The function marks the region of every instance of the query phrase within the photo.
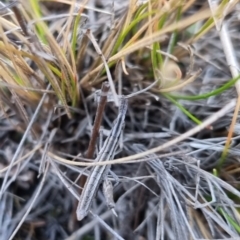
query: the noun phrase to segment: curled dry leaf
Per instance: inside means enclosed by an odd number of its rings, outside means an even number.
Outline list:
[[[172,86],[176,84],[182,79],[182,75],[183,75],[181,70],[177,63],[172,60],[168,60],[163,66],[159,72],[157,74],[161,75],[159,76],[161,81],[161,88],[167,88]]]

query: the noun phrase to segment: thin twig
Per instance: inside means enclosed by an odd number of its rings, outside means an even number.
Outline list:
[[[91,159],[93,158],[95,148],[98,135],[99,135],[99,131],[102,121],[104,111],[107,100],[107,94],[109,90],[109,84],[106,82],[102,84],[101,95],[97,110],[95,119],[92,131],[91,137],[87,151],[86,156],[86,158]]]

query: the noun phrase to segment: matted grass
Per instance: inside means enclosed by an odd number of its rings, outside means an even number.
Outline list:
[[[182,239],[240,239],[240,225],[239,138],[240,128],[238,113],[240,104],[239,75],[240,46],[239,35],[239,21],[240,3],[236,0],[211,1],[185,0],[153,0],[143,1],[129,0],[101,1],[89,0],[83,1],[71,0],[23,0],[14,2],[0,1],[0,142],[1,146],[0,157],[0,239],[64,239],[68,240],[87,239]],[[88,215],[81,221],[77,221],[76,212],[79,198],[94,167],[100,165],[112,166],[99,181],[109,179],[114,186],[112,191],[110,184],[104,195],[99,188],[94,198],[89,199],[92,203]],[[128,98],[128,108],[123,129],[119,139],[107,138],[115,126],[121,94]],[[105,141],[113,141],[118,149],[103,149]],[[106,203],[113,197],[116,203],[114,211],[109,210]],[[100,155],[114,158],[99,162],[93,161]],[[107,88],[100,91],[103,82],[108,82]]]

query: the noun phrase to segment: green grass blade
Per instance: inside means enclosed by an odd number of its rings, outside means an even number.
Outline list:
[[[78,14],[75,19],[74,24],[73,33],[71,46],[74,58],[75,60],[76,58],[76,52],[77,36],[78,26],[81,19],[81,14]]]
[[[115,46],[113,50],[113,53],[116,53],[117,50],[124,41],[124,40],[131,30],[142,20],[146,18],[151,15],[155,14],[156,12],[157,11],[153,11],[151,12],[147,12],[143,14],[142,14],[136,18],[132,20],[132,21],[128,27],[121,33],[118,40],[117,41]]]
[[[225,212],[220,206],[218,209],[218,210],[222,216],[226,219],[237,232],[240,233],[240,227],[238,223],[230,216],[226,213]]]
[[[30,0],[30,4],[32,8],[33,12],[33,15],[40,19],[42,17],[39,1],[37,0]],[[45,36],[44,29],[40,27],[42,26],[40,24],[36,23],[36,30],[38,35],[42,42],[47,43]]]
[[[203,123],[200,120],[193,115],[178,102],[168,94],[164,93],[163,95],[168,99],[175,105],[187,116],[194,122],[199,125],[199,124]]]
[[[206,99],[210,97],[215,96],[220,94],[231,87],[239,80],[240,76],[237,77],[232,79],[222,86],[210,92],[204,94],[192,96],[188,96],[180,95],[170,94],[171,97],[175,99],[188,100],[199,100]]]

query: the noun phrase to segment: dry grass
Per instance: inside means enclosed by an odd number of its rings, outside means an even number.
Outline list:
[[[240,239],[240,224],[239,139],[240,127],[238,116],[240,102],[239,77],[240,43],[239,38],[240,4],[238,0],[209,1],[187,0],[159,0],[139,1],[133,0],[97,1],[57,0],[53,1],[23,0],[9,3],[0,0],[0,148],[0,239],[64,239],[68,240],[87,239],[162,239]],[[98,191],[87,216],[81,222],[77,221],[76,212],[79,197],[93,166],[106,165],[112,166],[106,177],[114,184],[113,192],[106,192],[109,197],[113,193],[117,218],[107,206],[102,190]],[[118,142],[115,156],[112,152],[107,155],[115,158],[100,162],[93,162],[102,150],[103,144],[113,127],[116,118],[120,94],[129,99],[124,128]],[[110,90],[100,91],[102,83],[108,81]]]

